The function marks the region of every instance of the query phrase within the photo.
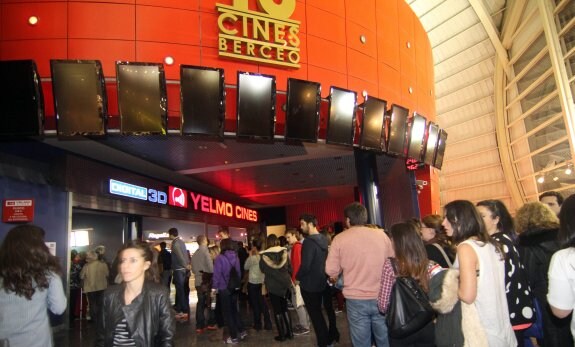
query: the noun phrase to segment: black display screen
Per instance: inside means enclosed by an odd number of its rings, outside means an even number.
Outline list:
[[[438,141],[439,137],[438,138],[439,129],[438,125],[432,122],[429,122],[427,133],[427,137],[425,153],[423,162],[428,165],[433,165],[433,161],[436,151]]]
[[[437,152],[435,158],[433,166],[437,168],[437,169],[441,169],[443,164],[445,149],[446,149],[446,145],[447,133],[442,128],[439,132],[439,139],[437,148]]]
[[[16,61],[0,61],[0,136],[37,136],[43,134],[44,104],[40,79],[35,62],[32,60],[18,60]]]
[[[276,90],[275,77],[266,75],[238,72],[237,114],[237,136],[244,138],[268,140],[273,140],[275,123],[275,104]]]
[[[422,161],[423,149],[425,136],[426,126],[426,118],[416,113],[414,113],[409,123],[409,135],[407,157],[415,159],[418,161]]]
[[[51,60],[51,69],[58,136],[88,135],[104,135],[106,131],[107,101],[104,77],[100,61],[62,60]]]
[[[214,69],[201,67],[182,65],[180,69],[181,87],[181,112],[182,116],[181,129],[181,135],[205,135],[223,138],[225,114],[225,94],[224,73],[223,69]]]
[[[163,65],[155,63],[135,63],[117,62],[116,66],[117,72],[118,97],[119,109],[121,120],[121,130],[122,134],[161,134],[165,135],[167,131],[167,106],[166,83]]]
[[[321,96],[321,87],[319,83],[289,78],[288,82],[286,114],[285,140],[297,140],[311,142],[317,142],[319,127],[319,123]]]
[[[362,128],[360,142],[360,147],[366,149],[378,151],[385,151],[385,132],[386,128],[385,124],[385,120],[387,101],[371,97],[370,97],[364,102]]]
[[[405,156],[405,148],[407,125],[408,109],[402,107],[397,105],[392,105],[391,109],[390,124],[388,143],[387,149],[389,153],[402,156]]]
[[[331,87],[329,103],[329,110],[327,130],[327,143],[347,145],[352,146],[354,141],[355,129],[356,104],[357,96],[356,92],[342,89],[335,87]]]

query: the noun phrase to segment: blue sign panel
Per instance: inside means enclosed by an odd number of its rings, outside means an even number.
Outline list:
[[[112,194],[143,200],[148,200],[148,195],[147,188],[111,179],[110,180],[110,185],[109,192]]]

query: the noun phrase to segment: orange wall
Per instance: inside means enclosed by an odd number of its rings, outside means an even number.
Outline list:
[[[218,57],[217,40],[218,36],[216,2],[230,6],[232,0],[115,0],[39,1],[3,0],[0,6],[0,60],[35,59],[42,77],[50,77],[49,59],[96,59],[101,60],[106,77],[115,77],[115,61],[162,62],[165,56],[169,55],[175,58],[175,65],[165,67],[167,79],[179,79],[179,64],[199,65],[225,68],[226,83],[235,85],[237,70],[276,75],[278,90],[285,90],[287,77],[291,77],[319,82],[322,86],[322,96],[327,96],[331,85],[358,92],[358,102],[362,102],[361,92],[365,90],[371,95],[401,105],[419,113],[435,121],[434,82],[431,48],[426,34],[418,19],[404,0],[316,0],[298,1],[292,19],[300,20],[301,60],[299,69],[284,69],[266,65],[227,60]],[[179,113],[179,93],[177,85],[169,85],[168,92],[170,124]],[[46,105],[47,123],[51,124],[54,112],[50,81],[43,84]],[[111,115],[117,115],[115,84],[107,83]],[[27,20],[32,14],[40,18],[36,26],[29,25]],[[431,201],[426,201],[421,208],[432,208]],[[256,0],[249,0],[251,10],[256,8]],[[228,110],[229,117],[235,117],[234,110]],[[361,35],[366,36],[365,44],[360,41]]]

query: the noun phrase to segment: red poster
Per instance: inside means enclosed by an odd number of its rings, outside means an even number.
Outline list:
[[[6,223],[17,222],[32,222],[34,217],[34,203],[33,199],[4,199],[2,207],[2,222]]]

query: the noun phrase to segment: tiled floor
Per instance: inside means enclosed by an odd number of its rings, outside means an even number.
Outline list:
[[[196,346],[224,346],[222,337],[223,333],[222,329],[214,331],[207,331],[199,336],[195,331],[194,318],[189,323],[177,323],[175,345],[179,347]],[[93,346],[95,339],[95,324],[84,321],[75,321],[68,330],[64,329],[54,333],[55,345],[57,347]],[[277,342],[273,339],[276,333],[275,327],[273,331],[256,331],[252,329],[248,329],[248,337],[239,344],[239,346],[265,347],[270,346],[293,347],[314,346],[316,340],[312,329],[309,335],[297,336],[292,340],[287,340],[283,342]],[[337,326],[341,336],[340,341],[337,346],[343,347],[352,346],[349,337],[348,327],[345,313],[345,309],[342,313],[337,314]],[[251,325],[250,313],[245,302],[240,302],[240,307],[242,315],[242,319],[246,327]],[[190,299],[192,308],[195,308],[195,292],[191,292]],[[290,311],[293,320],[297,319],[296,311]],[[194,317],[194,312],[190,315]]]

